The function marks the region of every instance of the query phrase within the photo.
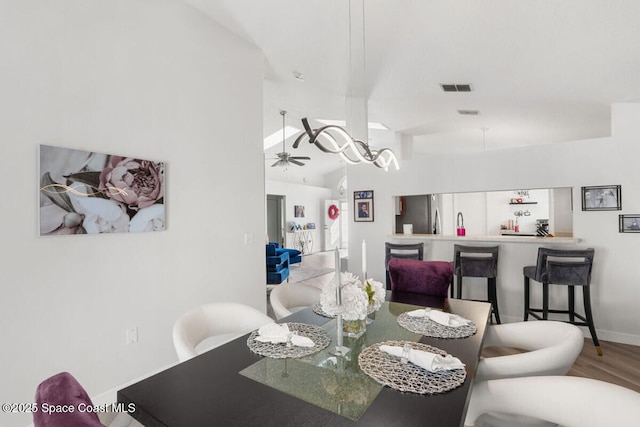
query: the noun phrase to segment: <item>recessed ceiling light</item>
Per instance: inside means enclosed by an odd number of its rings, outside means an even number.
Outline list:
[[[282,142],[282,138],[283,134],[282,132],[282,128],[281,128],[264,139],[264,151],[276,145],[277,144]],[[301,131],[297,128],[292,126],[287,125],[284,129],[284,135],[285,139],[286,139]]]
[[[471,84],[440,84],[441,87],[443,91],[448,92],[469,92],[473,91]]]
[[[333,120],[321,119],[317,119],[315,120],[326,125],[333,125],[337,126],[344,127],[346,126],[346,122],[343,120]],[[368,122],[368,128],[374,130],[389,130],[389,128],[385,125],[381,123],[377,122]]]

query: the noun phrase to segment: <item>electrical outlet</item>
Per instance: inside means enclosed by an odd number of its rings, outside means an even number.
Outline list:
[[[245,233],[244,236],[244,244],[247,245],[253,245],[254,241],[254,237],[253,233]]]
[[[126,330],[126,340],[127,344],[131,344],[139,342],[138,341],[138,328],[136,327],[132,327]]]

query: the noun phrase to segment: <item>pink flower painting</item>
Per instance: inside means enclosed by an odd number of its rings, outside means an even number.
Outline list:
[[[93,152],[41,145],[40,150],[40,235],[96,234],[109,233],[160,231],[165,229],[164,189],[165,185],[164,163],[132,157],[117,156]]]

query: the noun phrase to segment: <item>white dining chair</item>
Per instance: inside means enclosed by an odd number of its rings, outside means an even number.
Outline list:
[[[478,365],[475,381],[516,377],[552,375],[565,375],[572,366],[581,351],[584,344],[584,337],[581,331],[577,326],[562,322],[552,321],[537,321],[533,322],[521,322],[487,326],[483,347],[506,347],[524,350],[524,352],[511,355],[481,358]]]
[[[564,376],[539,376],[483,381],[475,384],[465,419],[465,427],[499,427],[506,426],[513,427],[520,425],[511,421],[506,424],[500,422],[494,423],[492,419],[483,419],[483,414],[494,413],[505,413],[522,415],[530,419],[546,420],[551,425],[560,425],[564,427],[601,427],[605,426],[628,427],[637,426],[640,422],[640,393],[620,386],[592,379]]]
[[[310,306],[320,301],[321,289],[316,287],[299,283],[283,283],[273,288],[270,293],[270,302],[276,318],[278,320],[288,316],[294,312],[306,307]]]
[[[200,353],[209,350],[258,328],[274,321],[270,317],[254,307],[234,302],[222,302],[205,304],[192,308],[179,317],[173,325],[173,342],[178,358],[182,362],[196,356]]]

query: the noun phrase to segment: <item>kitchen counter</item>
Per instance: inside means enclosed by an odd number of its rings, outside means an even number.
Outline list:
[[[454,248],[456,244],[468,246],[499,246],[499,255],[497,283],[497,298],[499,302],[501,320],[506,323],[522,321],[524,306],[523,267],[536,265],[539,248],[543,247],[559,249],[573,249],[585,243],[583,239],[572,237],[546,237],[511,235],[504,236],[498,235],[475,235],[459,236],[452,234],[417,234],[407,235],[401,233],[386,235],[387,242],[402,243],[424,243],[424,249],[423,258],[427,261],[445,261],[450,262],[454,260]],[[483,300],[487,299],[486,279],[470,277],[464,280],[471,285],[463,287],[463,297],[467,299]],[[541,289],[532,292],[532,301],[536,301],[539,296],[536,292],[541,293]],[[564,292],[559,298],[566,297]],[[549,292],[561,291],[557,289]]]
[[[498,242],[521,243],[531,243],[541,245],[560,245],[565,244],[569,245],[579,243],[581,239],[572,237],[543,237],[528,235],[518,235],[514,233],[507,235],[472,235],[460,236],[449,234],[394,234],[388,237],[392,239],[405,240],[449,241],[474,242]]]

